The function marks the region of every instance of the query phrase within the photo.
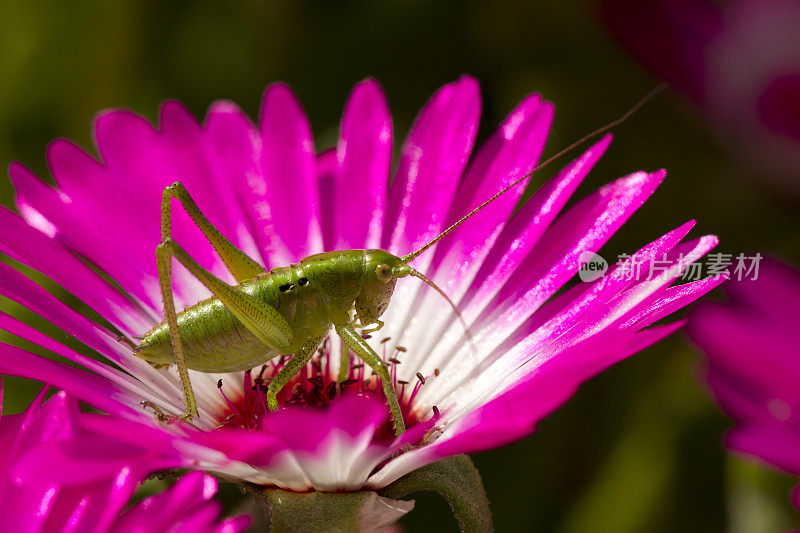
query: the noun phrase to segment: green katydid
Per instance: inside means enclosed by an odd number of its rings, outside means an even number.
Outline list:
[[[458,309],[439,287],[409,265],[411,261],[503,194],[574,148],[624,121],[659,91],[660,87],[647,95],[622,116],[577,141],[548,159],[529,173],[515,180],[461,218],[419,249],[401,257],[379,249],[334,251],[312,255],[291,266],[274,268],[267,271],[224,237],[203,214],[182,184],[178,182],[164,189],[162,200],[162,241],[156,248],[160,284],[166,320],[142,336],[133,353],[152,364],[177,365],[186,404],[186,412],[181,418],[188,420],[197,415],[197,408],[187,369],[205,372],[229,372],[249,370],[275,357],[293,355],[267,386],[267,403],[270,410],[278,410],[277,394],[308,362],[332,327],[348,349],[372,369],[380,379],[397,436],[406,429],[387,366],[361,335],[379,330],[383,325],[380,318],[390,301],[397,279],[409,276],[416,277],[436,290],[449,302],[457,317],[463,322]],[[238,283],[230,286],[199,265],[171,236],[171,199],[177,199],[207,239]],[[173,256],[214,295],[176,314],[172,295],[171,264]],[[342,369],[349,361],[349,353],[343,350]],[[346,372],[340,372],[340,381],[346,379]],[[470,330],[464,325],[468,340]]]

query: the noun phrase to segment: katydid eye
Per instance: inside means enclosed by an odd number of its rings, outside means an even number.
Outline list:
[[[388,265],[384,264],[379,264],[376,268],[376,276],[378,280],[384,283],[389,282],[392,278],[392,270]]]

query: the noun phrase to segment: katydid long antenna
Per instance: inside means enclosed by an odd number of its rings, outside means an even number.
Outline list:
[[[661,83],[645,95],[621,116],[596,130],[584,136],[541,163],[530,172],[515,180],[455,222],[430,241],[417,250],[400,258],[403,265],[395,270],[398,274],[416,277],[432,288],[447,301],[464,328],[466,337],[473,352],[475,347],[470,329],[458,308],[442,289],[423,274],[410,267],[408,263],[428,249],[467,220],[505,193],[577,147],[624,122],[635,113],[651,99],[664,90],[667,84]]]
[[[532,171],[513,181],[494,195],[479,205],[443,231],[430,241],[417,250],[400,258],[403,264],[408,263],[434,245],[445,236],[454,230],[463,223],[505,193],[571,151],[577,147],[624,122],[634,114],[650,100],[666,88],[666,83],[660,83],[637,102],[622,115],[611,122],[584,136],[552,156],[536,167]],[[441,290],[430,282],[426,282],[442,294]]]

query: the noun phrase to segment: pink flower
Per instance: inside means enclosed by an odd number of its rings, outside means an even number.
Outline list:
[[[720,134],[731,144],[737,155],[745,157],[750,164],[769,175],[786,179],[796,191],[800,191],[800,54],[800,4],[792,0],[730,0],[722,3],[709,0],[684,0],[640,2],[633,0],[604,0],[600,4],[601,18],[617,40],[644,66],[685,94],[711,119]]]
[[[123,443],[101,438],[92,438],[96,427],[108,424],[119,426],[110,416],[81,413],[76,400],[61,391],[44,403],[45,389],[23,414],[3,416],[0,422],[0,530],[19,532],[62,531],[79,532],[179,531],[233,533],[246,529],[250,521],[246,515],[218,522],[221,506],[211,500],[217,490],[215,478],[201,472],[190,472],[164,492],[150,497],[126,510],[133,494],[155,465],[145,448],[153,442],[137,446],[129,439]],[[85,446],[91,447],[91,454],[83,450],[86,459],[74,459],[72,451]],[[57,456],[42,456],[43,450]]]
[[[231,478],[298,491],[378,489],[424,465],[452,455],[497,447],[533,433],[537,422],[569,398],[583,381],[678,329],[683,322],[652,325],[716,286],[722,279],[711,278],[671,287],[687,266],[717,244],[713,236],[681,243],[694,224],[689,222],[660,237],[592,283],[579,283],[557,294],[576,275],[583,252],[597,251],[655,190],[666,173],[637,172],[608,184],[567,209],[565,204],[610,143],[606,136],[549,181],[512,217],[523,188],[511,190],[415,261],[414,266],[432,278],[457,302],[474,336],[474,348],[465,342],[463,329],[444,300],[417,280],[402,280],[383,319],[387,325],[368,342],[389,362],[409,431],[395,439],[377,383],[363,368],[353,368],[346,383],[335,383],[340,346],[334,335],[280,397],[282,411],[267,412],[261,385],[282,364],[275,360],[252,372],[223,374],[190,373],[201,415],[190,424],[158,424],[145,401],[172,415],[183,412],[183,398],[174,369],[156,369],[136,357],[117,334],[71,310],[28,279],[0,262],[0,292],[55,324],[106,359],[98,363],[2,314],[0,326],[85,368],[69,367],[7,345],[0,350],[0,372],[47,381],[126,421],[129,430],[106,429],[108,438],[147,434],[160,443],[154,462],[215,472]],[[214,103],[202,125],[177,101],[163,104],[157,129],[130,111],[103,112],[94,123],[99,162],[68,141],[58,139],[48,149],[48,161],[57,186],[51,188],[18,163],[9,168],[21,217],[0,209],[0,249],[72,292],[130,340],[163,320],[153,247],[158,243],[161,189],[180,178],[206,215],[230,239],[266,267],[281,266],[321,250],[381,247],[399,255],[412,251],[515,178],[530,172],[542,152],[554,109],[537,94],[526,97],[469,162],[479,121],[480,99],[477,81],[466,76],[440,89],[425,106],[405,140],[391,187],[389,177],[393,130],[384,95],[375,80],[358,83],[345,107],[337,149],[317,154],[306,117],[289,87],[277,83],[266,90],[257,127],[230,102]],[[181,211],[173,224],[176,239],[205,267],[232,283],[220,260]],[[209,295],[184,269],[175,269],[175,291],[179,308]],[[631,268],[654,259],[666,267],[654,275]],[[119,285],[111,284],[79,258],[89,261]]]
[[[725,303],[709,302],[701,305],[690,315],[689,335],[708,357],[706,379],[720,406],[737,424],[726,436],[726,444],[731,449],[755,456],[792,474],[800,476],[800,332],[797,321],[797,311],[800,307],[800,271],[774,260],[763,261],[757,279],[732,282],[726,285],[726,292],[731,301]],[[794,492],[794,504],[800,508],[800,489]]]

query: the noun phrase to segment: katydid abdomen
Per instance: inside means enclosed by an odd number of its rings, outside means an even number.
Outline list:
[[[291,345],[285,350],[272,349],[259,339],[216,297],[209,298],[190,306],[177,314],[178,328],[186,353],[186,364],[189,369],[204,372],[230,372],[243,371],[256,367],[277,356],[293,354],[310,338],[318,338],[326,333],[331,325],[326,299],[308,280],[304,272],[314,269],[302,263],[285,268],[278,268],[242,283],[237,288],[277,310],[291,327],[294,334]],[[141,337],[142,341],[135,351],[136,355],[152,363],[168,365],[175,363],[168,324],[164,321]]]

